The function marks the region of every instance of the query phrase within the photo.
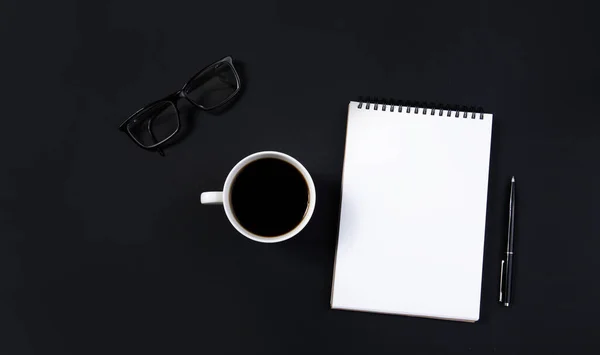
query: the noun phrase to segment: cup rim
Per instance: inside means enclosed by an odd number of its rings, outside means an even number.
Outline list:
[[[311,218],[315,208],[316,200],[316,190],[312,178],[306,168],[296,159],[284,153],[273,151],[260,151],[252,154],[244,158],[235,165],[229,173],[225,181],[223,188],[223,205],[227,218],[237,231],[246,237],[257,242],[270,243],[274,243],[287,240],[295,236],[307,225]],[[309,191],[309,206],[301,222],[293,229],[284,234],[273,237],[269,237],[258,235],[247,230],[238,222],[233,211],[230,200],[231,188],[234,181],[240,171],[247,165],[257,160],[267,158],[273,158],[282,160],[292,165],[300,171],[307,183]]]

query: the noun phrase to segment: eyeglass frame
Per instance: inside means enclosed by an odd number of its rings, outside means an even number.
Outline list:
[[[233,64],[233,60],[231,56],[227,56],[205,67],[192,76],[184,85],[181,89],[168,95],[161,99],[152,102],[144,106],[131,115],[119,126],[119,130],[125,132],[137,145],[146,150],[155,150],[164,155],[160,146],[166,143],[178,133],[181,126],[179,109],[177,106],[177,100],[184,98],[193,105],[204,111],[210,111],[223,106],[233,99],[239,92],[241,88],[241,81],[238,72]],[[236,81],[236,88],[234,92],[222,102],[211,107],[207,107],[193,101],[186,92],[186,89],[191,82],[205,72],[212,69],[222,63],[227,63],[231,68],[234,74]],[[152,108],[161,102],[166,102],[174,106],[177,120],[177,127],[173,133],[161,141],[151,146],[146,146],[137,140],[128,127],[128,123],[134,118],[143,112]],[[154,134],[150,131],[153,138]]]

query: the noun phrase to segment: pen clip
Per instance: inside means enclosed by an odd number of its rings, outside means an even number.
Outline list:
[[[500,284],[500,289],[499,298],[499,302],[502,302],[503,298],[503,281],[504,265],[505,261],[503,259],[501,262],[501,267]]]

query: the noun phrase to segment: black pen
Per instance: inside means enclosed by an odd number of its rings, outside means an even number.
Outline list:
[[[508,236],[507,241],[506,254],[504,259],[501,263],[500,288],[499,302],[503,303],[507,308],[510,304],[511,299],[512,277],[513,262],[514,254],[513,250],[514,236],[515,199],[515,179],[513,175],[511,179],[510,189],[509,208]]]

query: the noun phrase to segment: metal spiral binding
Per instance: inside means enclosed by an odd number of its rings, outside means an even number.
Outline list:
[[[390,101],[377,100],[371,101],[368,96],[364,101],[359,97],[358,108],[362,109],[364,104],[364,109],[370,110],[369,109],[401,113],[403,112],[426,115],[435,115],[459,118],[461,113],[463,118],[476,119],[477,114],[479,114],[479,119],[483,120],[484,116],[484,112],[479,112],[472,108],[469,109],[465,108],[462,110],[458,109],[435,107],[430,107],[416,103],[411,104],[409,103],[404,104],[403,102],[390,103]]]

